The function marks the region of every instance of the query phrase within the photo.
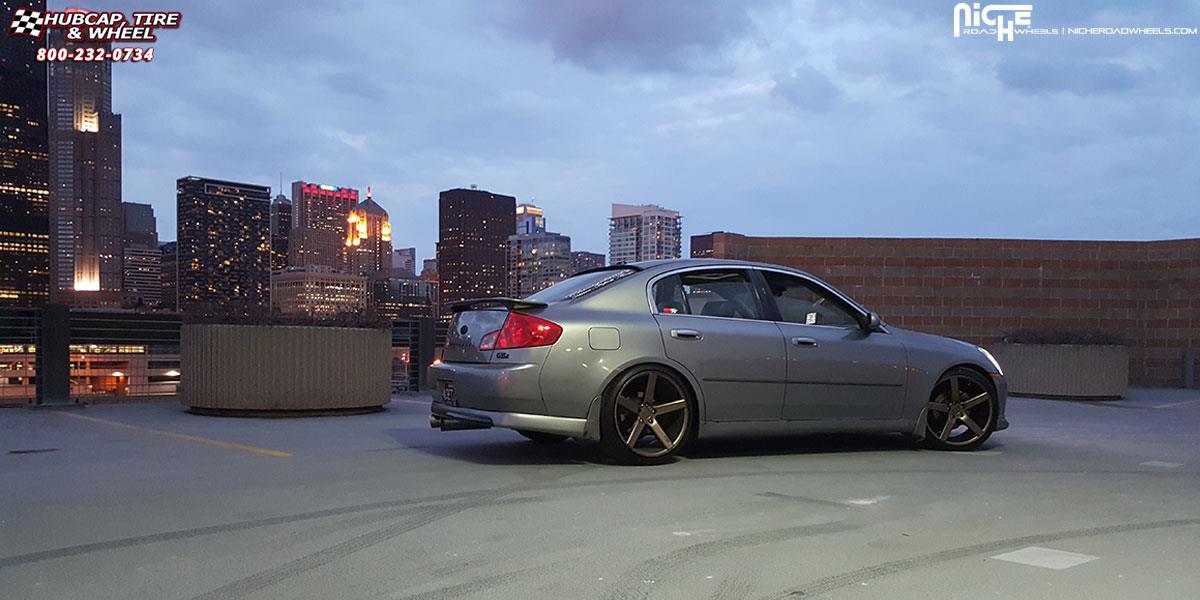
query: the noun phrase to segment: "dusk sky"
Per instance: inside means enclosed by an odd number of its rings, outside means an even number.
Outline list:
[[[1000,43],[993,37],[952,38],[952,1],[888,2],[529,1],[525,2],[268,2],[208,1],[180,4],[181,29],[160,31],[152,64],[114,64],[114,107],[124,118],[124,200],[154,204],[162,240],[175,239],[175,179],[188,174],[271,185],[298,179],[375,190],[375,199],[391,213],[396,247],[417,246],[419,258],[431,258],[437,235],[437,192],[471,184],[543,206],[550,229],[572,236],[575,249],[606,252],[610,203],[656,203],[682,212],[685,236],[721,229],[753,235],[836,236],[929,236],[1149,239],[1200,236],[1200,36],[1041,36]],[[1200,26],[1197,2],[1035,2],[1031,26]],[[79,1],[50,8],[165,9],[166,2],[108,3]]]

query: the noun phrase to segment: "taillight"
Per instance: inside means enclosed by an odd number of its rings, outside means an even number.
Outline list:
[[[550,321],[518,312],[510,312],[502,326],[499,330],[488,333],[481,338],[479,350],[496,350],[553,345],[558,340],[562,333],[562,327]]]

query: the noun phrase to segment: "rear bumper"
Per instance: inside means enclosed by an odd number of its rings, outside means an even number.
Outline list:
[[[445,431],[463,429],[480,429],[496,427],[561,435],[572,437],[585,437],[587,420],[583,419],[522,413],[493,411],[449,406],[436,399],[431,403],[430,426]]]

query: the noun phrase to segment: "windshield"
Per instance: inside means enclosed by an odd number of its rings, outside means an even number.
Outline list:
[[[636,272],[631,268],[593,271],[574,276],[552,286],[528,296],[527,300],[550,303],[579,297],[606,286],[617,280]]]

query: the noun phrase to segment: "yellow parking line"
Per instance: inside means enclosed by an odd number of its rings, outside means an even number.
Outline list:
[[[65,412],[59,412],[61,415],[116,427],[125,428],[196,443],[225,448],[234,449],[280,458],[291,458],[292,454],[285,452],[197,436],[166,431],[131,425],[115,421]]]

